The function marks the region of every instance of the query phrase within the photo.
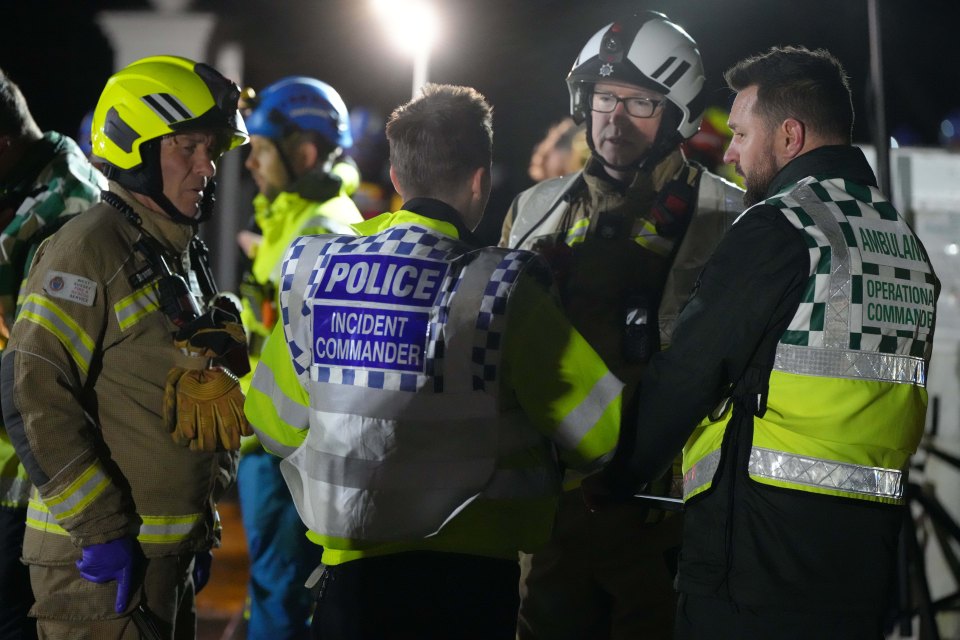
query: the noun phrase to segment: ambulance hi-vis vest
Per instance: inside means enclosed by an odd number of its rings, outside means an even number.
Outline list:
[[[810,251],[810,271],[803,300],[777,347],[764,414],[754,417],[754,434],[748,465],[749,476],[758,483],[807,492],[892,504],[903,503],[903,475],[922,435],[927,401],[925,382],[932,346],[938,284],[927,254],[915,234],[878,190],[840,179],[822,180],[809,176],[764,203],[779,209],[801,233]],[[720,465],[721,445],[730,414],[717,422],[703,421],[684,448],[684,498],[689,499],[708,489]]]
[[[434,534],[473,501],[554,499],[559,491],[559,472],[547,440],[517,411],[504,411],[500,399],[500,354],[508,299],[521,272],[534,257],[531,253],[488,248],[470,251],[464,244],[408,222],[372,236],[299,238],[292,246],[284,266],[280,294],[284,330],[296,372],[309,395],[309,431],[305,442],[283,460],[280,466],[303,521],[327,548],[352,549],[385,542],[423,539]],[[499,464],[514,455],[536,461],[521,467]]]

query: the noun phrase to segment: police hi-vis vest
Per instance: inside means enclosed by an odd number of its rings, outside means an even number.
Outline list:
[[[295,240],[284,264],[280,294],[284,331],[297,375],[309,396],[309,430],[304,443],[282,460],[281,469],[303,521],[329,549],[352,549],[392,541],[428,538],[474,501],[554,499],[559,491],[559,473],[547,440],[516,411],[505,411],[500,400],[500,351],[508,300],[520,274],[534,256],[526,252],[491,249],[469,250],[463,243],[408,222],[368,237],[316,236]],[[532,465],[501,464],[512,457],[538,461]]]
[[[925,382],[932,348],[937,282],[927,255],[915,234],[878,190],[839,179],[824,180],[808,177],[764,203],[778,208],[802,234],[810,252],[810,270],[804,298],[777,347],[765,413],[754,418],[754,436],[747,470],[752,480],[768,485],[828,495],[893,504],[903,503],[903,474],[922,434],[927,401]],[[686,500],[708,489],[720,464],[721,444],[729,415],[717,422],[704,421],[691,436],[684,450],[684,496]]]

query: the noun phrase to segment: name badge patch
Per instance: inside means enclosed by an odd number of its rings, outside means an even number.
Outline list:
[[[92,306],[96,297],[97,283],[92,280],[76,275],[52,270],[47,272],[44,283],[44,292],[51,297],[67,300],[87,306]]]
[[[423,372],[430,312],[438,297],[448,268],[446,263],[427,259],[374,254],[357,255],[347,254],[332,256],[312,296],[313,364],[404,372]]]

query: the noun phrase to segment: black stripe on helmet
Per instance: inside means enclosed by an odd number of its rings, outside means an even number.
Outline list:
[[[106,116],[104,124],[104,135],[126,153],[130,153],[136,140],[139,138],[139,133],[127,124],[121,117],[116,109],[111,107]]]
[[[678,66],[663,83],[668,87],[672,87],[685,73],[692,65],[686,61],[682,61]]]
[[[163,105],[156,99],[156,94],[152,95],[147,95],[142,98],[145,103],[166,123],[169,124],[175,121],[174,115]]]

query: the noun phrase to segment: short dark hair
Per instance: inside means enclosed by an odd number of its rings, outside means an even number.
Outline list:
[[[471,87],[437,84],[427,84],[422,91],[422,95],[394,110],[385,126],[390,148],[390,163],[402,188],[409,192],[406,196],[435,196],[449,193],[455,189],[478,168],[489,168],[492,160],[492,108],[483,95]]]
[[[12,80],[0,68],[0,135],[24,136],[37,127],[30,112],[26,101],[18,85]]]
[[[724,77],[730,88],[738,92],[753,85],[757,86],[756,112],[770,124],[775,125],[789,118],[795,118],[820,135],[841,140],[848,144],[851,140],[854,115],[848,76],[837,58],[824,49],[811,50],[797,46],[773,47],[768,51],[742,60],[725,72]]]

